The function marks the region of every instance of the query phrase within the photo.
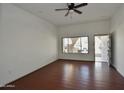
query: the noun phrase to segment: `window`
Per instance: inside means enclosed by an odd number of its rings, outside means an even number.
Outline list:
[[[73,37],[71,38],[63,38],[63,53],[88,53],[88,37]]]

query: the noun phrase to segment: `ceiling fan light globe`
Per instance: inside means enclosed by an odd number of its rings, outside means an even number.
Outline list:
[[[75,10],[70,10],[70,13],[73,13],[74,11]]]

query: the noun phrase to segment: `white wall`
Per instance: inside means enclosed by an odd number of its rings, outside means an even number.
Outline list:
[[[94,42],[93,44],[94,40],[94,34],[108,34],[110,30],[109,20],[105,20],[103,21],[104,20],[100,21],[92,22],[88,23],[75,25],[71,25],[60,27],[59,30],[58,34],[59,36],[59,42],[58,40],[59,44],[59,58],[62,59],[68,59],[83,60],[94,61]],[[89,54],[66,54],[62,53],[62,37],[72,37],[75,36],[89,36]]]
[[[112,37],[113,45],[112,43],[113,49],[113,59],[112,64],[124,77],[124,61],[123,63],[124,57],[124,3],[112,18],[111,21],[111,27]]]
[[[57,48],[57,38],[56,27],[53,25],[31,14],[19,8],[18,8],[11,4],[2,4],[2,7],[0,4],[0,85],[3,85],[10,82],[27,74],[51,62],[56,60],[58,57],[57,58],[58,53]]]

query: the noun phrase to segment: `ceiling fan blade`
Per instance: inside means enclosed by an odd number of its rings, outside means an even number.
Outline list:
[[[79,14],[82,14],[82,12],[78,10],[74,9],[75,12]]]
[[[65,15],[66,16],[68,16],[69,12],[69,9]]]
[[[68,10],[68,8],[65,8],[61,9],[55,9],[55,11],[59,11]]]
[[[73,8],[77,8],[88,5],[88,3],[83,3],[81,4],[77,5]]]

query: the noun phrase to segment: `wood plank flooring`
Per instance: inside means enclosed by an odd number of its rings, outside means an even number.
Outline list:
[[[93,89],[112,90],[124,90],[124,78],[114,69],[110,67],[105,63],[95,62],[76,61],[68,60],[59,60],[57,61],[52,63],[24,77],[9,84],[7,85],[15,85],[15,87],[9,88],[0,88],[3,89],[8,89],[17,90],[15,89],[24,90],[62,90],[89,90]]]

